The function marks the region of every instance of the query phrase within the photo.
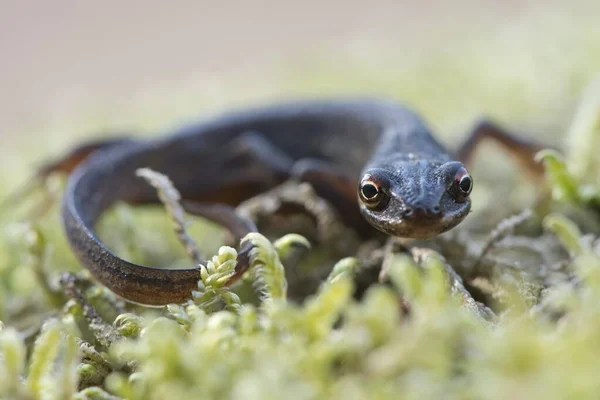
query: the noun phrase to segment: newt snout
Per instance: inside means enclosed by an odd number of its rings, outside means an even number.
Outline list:
[[[469,212],[471,203],[469,197],[472,187],[472,179],[462,164],[454,161],[444,163],[407,161],[401,163],[395,162],[392,167],[383,163],[382,167],[369,169],[364,175],[359,186],[359,198],[361,202],[361,210],[366,219],[379,230],[395,236],[417,238],[428,238],[446,231],[460,223]]]

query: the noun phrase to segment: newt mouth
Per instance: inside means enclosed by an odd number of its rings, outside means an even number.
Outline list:
[[[458,225],[469,214],[471,202],[469,201],[458,205],[454,210],[436,213],[419,209],[401,210],[395,213],[374,213],[364,207],[360,207],[362,212],[367,221],[377,229],[387,234],[399,237],[419,239],[426,239],[434,237],[451,229]]]

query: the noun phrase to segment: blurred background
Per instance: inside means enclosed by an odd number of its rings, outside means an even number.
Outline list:
[[[0,7],[0,165],[3,175],[30,171],[32,163],[57,154],[77,141],[116,129],[151,134],[175,124],[229,107],[289,98],[338,94],[371,94],[395,97],[417,109],[449,144],[464,134],[479,117],[488,116],[514,129],[558,140],[567,128],[582,90],[600,72],[600,1],[557,2],[529,0],[458,0],[453,2],[373,0],[368,2],[343,0],[321,1],[127,1],[79,2],[60,0],[50,2],[2,0]]]

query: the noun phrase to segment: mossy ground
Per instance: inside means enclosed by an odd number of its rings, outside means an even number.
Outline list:
[[[496,317],[486,321],[463,297],[445,263],[433,254],[418,265],[403,254],[386,258],[388,285],[373,284],[358,301],[352,296],[360,270],[352,260],[337,261],[323,256],[314,257],[334,271],[309,298],[291,301],[287,294],[297,282],[284,280],[279,254],[285,254],[286,241],[272,245],[259,235],[250,239],[260,244],[252,276],[260,294],[230,292],[221,283],[231,272],[233,251],[224,247],[205,269],[194,305],[157,310],[126,307],[101,288],[93,287],[81,291],[98,312],[96,316],[57,290],[60,271],[82,271],[66,245],[56,207],[43,219],[25,223],[13,209],[0,209],[0,397],[5,398],[219,398],[524,398],[597,398],[600,391],[600,241],[599,181],[600,165],[600,85],[591,85],[600,67],[600,28],[592,15],[578,17],[576,25],[566,24],[564,15],[548,13],[477,37],[467,37],[453,48],[427,49],[427,53],[371,50],[369,59],[348,57],[305,69],[291,68],[265,79],[267,86],[238,81],[236,88],[212,88],[211,98],[177,94],[173,99],[180,107],[164,106],[164,113],[150,112],[143,106],[131,110],[129,123],[149,129],[215,106],[277,96],[372,93],[399,98],[418,109],[449,144],[484,114],[512,128],[539,134],[539,138],[557,143],[567,151],[563,157],[547,152],[544,157],[550,194],[535,207],[532,183],[492,148],[475,168],[474,214],[454,231],[433,242],[417,244],[438,250],[461,276],[470,293],[493,308]],[[102,236],[115,251],[129,259],[152,265],[185,265],[189,263],[163,212],[119,207],[103,221]],[[1,195],[8,193],[27,173],[26,162],[42,159],[44,152],[35,146],[26,149],[17,139],[12,147],[3,149]],[[477,261],[496,223],[528,207],[534,208],[533,216],[514,229],[504,228],[483,259]],[[198,223],[191,232],[207,254],[216,254],[225,237],[218,228]],[[111,127],[104,115],[95,114],[67,125],[69,132]],[[74,140],[57,132],[66,127],[49,125],[39,136],[42,144],[52,139],[54,150]],[[50,190],[59,195],[62,180],[52,180]]]

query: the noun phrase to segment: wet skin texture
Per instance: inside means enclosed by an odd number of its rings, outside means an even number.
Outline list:
[[[155,191],[135,174],[137,168],[147,167],[167,175],[185,199],[234,205],[292,177],[307,178],[319,194],[337,207],[348,224],[364,232],[364,221],[387,234],[412,238],[428,238],[448,230],[460,223],[469,212],[472,181],[466,170],[433,138],[424,122],[413,112],[396,102],[367,100],[347,101],[334,100],[292,103],[229,113],[165,133],[155,140],[141,141],[130,140],[114,141],[95,152],[75,170],[70,178],[63,205],[63,221],[70,244],[79,259],[99,281],[119,295],[133,302],[154,305],[183,302],[190,297],[199,276],[198,269],[168,270],[133,264],[114,255],[97,236],[95,226],[102,213],[118,201],[140,204],[158,202]],[[243,273],[248,256],[248,248],[240,250],[238,276]]]

